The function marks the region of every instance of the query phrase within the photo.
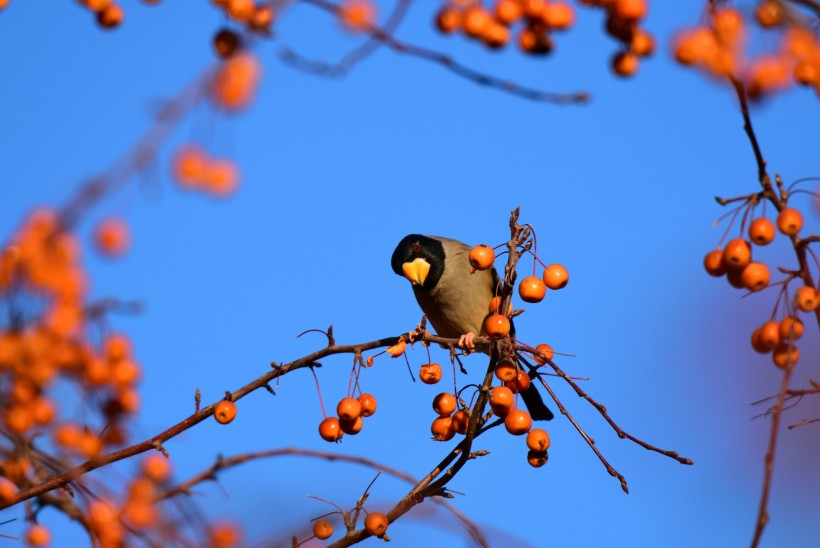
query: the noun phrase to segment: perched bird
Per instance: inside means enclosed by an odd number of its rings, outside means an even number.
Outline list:
[[[471,247],[456,240],[435,236],[412,234],[402,239],[393,253],[391,263],[393,271],[411,282],[417,302],[439,336],[450,338],[459,338],[462,346],[472,350],[472,337],[483,334],[484,321],[489,314],[488,307],[499,283],[499,276],[494,268],[472,273],[468,258]],[[533,420],[551,420],[554,416],[544,403],[534,384],[521,394]]]

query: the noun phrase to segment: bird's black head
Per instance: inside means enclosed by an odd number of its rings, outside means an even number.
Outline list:
[[[430,289],[436,285],[444,272],[445,252],[444,247],[441,241],[435,238],[417,234],[411,234],[402,239],[393,253],[391,260],[391,265],[394,272],[399,275],[407,278],[415,285]]]

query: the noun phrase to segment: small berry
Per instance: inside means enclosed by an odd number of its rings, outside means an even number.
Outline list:
[[[406,342],[403,340],[399,340],[396,344],[388,348],[386,351],[392,358],[397,358],[405,353],[406,347]]]
[[[490,338],[499,339],[506,337],[509,333],[511,327],[509,321],[506,316],[499,314],[495,314],[486,319],[484,326],[485,331]]]
[[[477,270],[487,270],[492,266],[495,259],[494,251],[489,245],[477,245],[470,250],[469,257],[469,262],[472,267]]]
[[[541,467],[547,463],[548,459],[548,453],[529,450],[527,457],[528,462],[531,466],[536,468]]]
[[[222,400],[215,405],[214,412],[214,419],[221,424],[228,424],[235,419],[237,412],[237,408],[234,402],[226,400]]]
[[[457,401],[454,395],[450,393],[439,393],[434,399],[432,403],[433,410],[442,417],[449,417],[455,410],[457,406]]]
[[[709,252],[704,258],[704,267],[709,275],[716,277],[723,276],[727,271],[727,266],[724,260],[724,256],[723,251],[717,249]]]
[[[804,334],[804,326],[801,320],[787,315],[779,324],[779,331],[781,339],[785,341],[788,340],[797,340]]]
[[[469,414],[464,409],[460,409],[454,413],[452,417],[452,424],[456,432],[463,435],[466,434],[469,424]]]
[[[346,434],[355,435],[361,431],[363,427],[363,420],[361,416],[359,416],[354,419],[350,420],[343,419],[339,418],[339,423],[341,431]]]
[[[743,270],[741,274],[741,279],[743,283],[744,287],[754,292],[759,291],[768,286],[770,279],[770,273],[768,268],[765,264],[756,262],[750,262]]]
[[[343,435],[338,417],[327,417],[319,424],[319,431],[320,435],[325,441],[334,442],[339,440]]]
[[[535,349],[538,354],[534,354],[534,358],[538,363],[542,365],[547,363],[547,360],[551,360],[554,356],[554,352],[551,346],[547,344],[543,343],[538,345],[537,345]]]
[[[346,397],[341,400],[337,406],[337,412],[339,419],[349,422],[355,421],[356,419],[360,417],[362,410],[361,404],[357,399],[350,397]]]
[[[554,290],[560,289],[564,287],[568,284],[569,276],[567,269],[562,264],[552,264],[547,266],[543,274],[543,280],[547,287]]]
[[[33,524],[26,530],[25,537],[26,542],[29,546],[40,547],[48,546],[51,542],[51,533],[43,524]]]
[[[434,441],[449,441],[455,436],[456,430],[451,416],[440,416],[434,420],[431,425],[431,431]]]
[[[748,243],[739,237],[728,242],[724,250],[724,262],[731,268],[741,269],[746,267],[751,261],[751,249]]]
[[[786,235],[795,235],[802,229],[803,223],[803,219],[802,215],[798,210],[791,208],[785,208],[779,214],[777,220],[777,225],[780,232]]]
[[[489,402],[494,413],[495,414],[500,417],[506,417],[512,408],[514,397],[513,392],[505,386],[496,386],[491,392]]]
[[[520,393],[525,391],[529,389],[531,382],[531,380],[527,373],[522,370],[518,370],[516,374],[516,378],[512,380],[505,381],[504,385],[509,388],[515,393]]]
[[[532,426],[532,419],[528,412],[522,409],[510,411],[505,418],[505,427],[510,434],[517,435],[522,435],[528,433]]]
[[[749,229],[749,237],[752,242],[758,245],[764,246],[772,242],[775,236],[775,226],[768,218],[758,218],[751,223]]]
[[[530,303],[537,303],[544,299],[546,291],[546,285],[540,278],[533,276],[527,276],[518,285],[519,295],[523,301]]]
[[[315,537],[321,540],[325,540],[332,536],[334,529],[332,524],[326,520],[322,519],[315,522],[313,526],[313,533]]]
[[[373,395],[369,394],[362,394],[357,398],[361,406],[361,417],[368,417],[372,415],[376,412],[377,406],[377,400]]]
[[[811,287],[805,286],[798,289],[795,293],[795,304],[801,311],[808,312],[815,310],[820,302],[818,298],[817,291]]]
[[[782,342],[774,350],[772,356],[773,361],[778,368],[785,369],[793,366],[799,361],[799,350],[794,346],[793,342]]]
[[[429,364],[425,364],[420,367],[419,376],[421,381],[426,384],[436,384],[442,379],[442,369],[440,365],[436,363],[431,363]]]
[[[548,434],[545,430],[538,428],[529,431],[526,440],[527,447],[532,451],[545,452],[550,446],[550,438]]]
[[[370,534],[379,537],[383,537],[388,527],[389,523],[387,518],[384,514],[377,512],[370,512],[367,516],[364,521],[365,530]]]
[[[494,372],[496,377],[503,382],[509,381],[513,381],[516,379],[518,371],[515,364],[508,360],[500,360],[496,366]]]

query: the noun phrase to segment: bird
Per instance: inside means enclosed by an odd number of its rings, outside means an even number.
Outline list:
[[[489,316],[488,305],[495,294],[500,282],[497,271],[493,268],[471,272],[469,261],[470,246],[459,241],[445,237],[410,234],[403,238],[396,247],[391,258],[392,271],[410,281],[417,302],[439,336],[449,338],[458,338],[461,346],[472,351],[472,338],[483,333],[485,320]],[[533,420],[550,420],[554,417],[533,383],[521,394]],[[530,377],[535,377],[531,370]]]

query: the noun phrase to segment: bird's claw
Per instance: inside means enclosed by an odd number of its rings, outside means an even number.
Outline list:
[[[474,338],[475,340],[476,336],[472,331],[460,336],[458,346],[466,350],[466,353],[470,353],[475,351]]]

